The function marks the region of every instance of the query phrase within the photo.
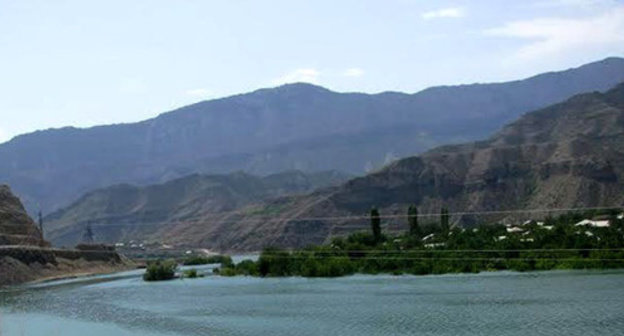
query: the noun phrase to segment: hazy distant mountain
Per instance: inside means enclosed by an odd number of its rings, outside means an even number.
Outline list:
[[[144,239],[182,245],[227,250],[257,250],[269,245],[296,247],[322,242],[333,235],[370,228],[366,214],[371,206],[378,206],[383,215],[405,215],[408,205],[417,204],[421,213],[438,213],[442,204],[454,212],[606,206],[624,206],[624,83],[605,93],[589,93],[576,96],[565,102],[527,114],[484,141],[444,146],[429,151],[422,155],[402,159],[375,173],[351,180],[339,186],[316,191],[306,195],[282,197],[250,205],[246,204],[232,212],[223,213],[222,208],[211,208],[204,198],[198,204],[198,209],[179,221],[142,232],[140,223],[150,221],[137,217],[135,226],[127,225],[124,230]],[[67,209],[51,225],[72,225],[78,221],[73,214],[80,213],[96,219],[99,215],[75,209],[105,208],[109,216],[125,213],[115,209],[119,203],[134,209],[134,201],[127,202],[126,192],[114,197],[87,196]],[[508,218],[508,213],[493,217],[461,216],[452,220],[464,225]],[[383,222],[406,226],[405,218]],[[345,216],[364,216],[359,219],[340,219]],[[253,182],[244,182],[244,188],[252,188]],[[156,195],[171,193],[160,191]],[[529,216],[543,216],[539,213]]]
[[[123,184],[93,191],[85,195],[68,207],[59,210],[45,218],[46,238],[58,246],[72,246],[78,243],[87,225],[91,225],[98,241],[114,242],[148,237],[162,229],[173,230],[178,223],[191,221],[200,226],[210,225],[210,218],[206,218],[206,214],[219,214],[224,217],[230,212],[251,204],[257,204],[266,199],[300,193],[306,193],[316,189],[339,185],[348,179],[349,175],[334,171],[306,174],[299,171],[287,171],[262,178],[239,172],[226,175],[202,175],[196,174],[164,183],[142,187]],[[197,221],[197,216],[203,216],[202,221]]]
[[[431,88],[414,94],[392,93],[371,94],[339,93],[308,84],[293,84],[194,104],[139,123],[102,126],[85,129],[67,128],[42,131],[20,136],[0,146],[0,182],[10,184],[31,210],[49,211],[67,204],[89,190],[119,183],[147,184],[161,182],[194,173],[224,173],[240,170],[261,175],[292,169],[315,171],[334,169],[355,173],[377,168],[397,158],[415,154],[441,144],[455,143],[483,138],[523,113],[561,101],[582,92],[607,90],[624,79],[624,58],[611,58],[570,70],[544,74],[520,81],[492,84],[480,84]]]

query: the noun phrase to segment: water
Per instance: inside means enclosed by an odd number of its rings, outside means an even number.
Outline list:
[[[210,277],[145,284],[139,277],[140,272],[131,272],[110,276],[57,282],[0,293],[0,325],[1,335],[198,335],[567,335],[624,335],[624,271],[587,272],[575,271],[536,273],[487,273],[471,275],[413,276],[356,276],[334,279],[314,279],[292,278],[268,279],[238,277],[232,278]]]

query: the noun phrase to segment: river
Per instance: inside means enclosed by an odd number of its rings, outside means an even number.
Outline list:
[[[508,272],[452,275],[419,276],[359,275],[333,279],[222,277],[217,276],[152,283],[143,283],[137,270],[113,275],[61,281],[0,291],[0,335],[83,335],[94,336],[107,335],[409,335],[624,335],[624,271],[561,271],[530,273]]]

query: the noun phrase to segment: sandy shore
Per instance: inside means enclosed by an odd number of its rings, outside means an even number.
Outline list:
[[[128,264],[126,265],[91,265],[87,267],[70,270],[57,270],[59,271],[52,274],[40,277],[31,281],[26,282],[26,284],[36,284],[54,281],[73,279],[98,275],[114,274],[115,273],[137,269],[136,264]]]
[[[27,283],[40,282],[91,275],[111,273],[133,269],[137,267],[134,262],[114,252],[96,252],[68,250],[60,250],[24,247],[2,247],[0,255],[0,286],[7,286]]]

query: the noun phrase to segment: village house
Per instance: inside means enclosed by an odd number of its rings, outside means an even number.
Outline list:
[[[575,224],[575,226],[582,226],[601,227],[607,227],[611,226],[609,220],[593,220],[585,219]]]

